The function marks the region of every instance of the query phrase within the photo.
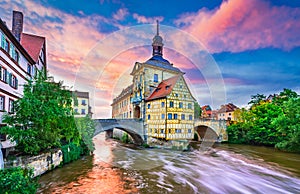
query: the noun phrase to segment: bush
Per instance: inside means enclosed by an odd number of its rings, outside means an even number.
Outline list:
[[[129,143],[129,141],[130,141],[127,133],[124,133],[121,140],[123,143]]]
[[[63,163],[66,164],[72,161],[79,159],[82,154],[83,154],[83,150],[81,146],[79,145],[77,145],[71,142],[71,143],[68,144],[61,147],[61,149],[63,153]]]
[[[36,180],[31,178],[33,174],[32,170],[23,169],[19,167],[16,167],[12,168],[4,169],[0,170],[0,192],[6,194],[29,194],[36,193],[38,186],[38,184]]]

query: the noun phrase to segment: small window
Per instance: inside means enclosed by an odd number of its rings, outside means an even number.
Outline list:
[[[229,113],[229,116],[231,116],[231,113]]]
[[[158,74],[154,74],[154,82],[156,82],[157,84],[158,80]]]
[[[149,121],[151,117],[149,113],[148,115],[148,119]]]
[[[164,133],[164,129],[160,129],[162,130],[159,132],[163,134]]]
[[[171,100],[169,105],[172,109],[174,106],[174,102],[172,101]]]
[[[85,109],[81,109],[81,114],[84,115],[86,114]]]
[[[189,120],[193,120],[193,116],[191,115],[189,115]]]
[[[178,114],[175,113],[173,116],[174,119],[178,119]]]
[[[181,120],[185,120],[185,114],[181,114]]]
[[[31,68],[32,68],[30,64],[27,64],[27,73],[31,75]]]
[[[172,113],[168,113],[168,120],[172,120]]]
[[[148,105],[147,103],[148,109],[152,108],[151,107],[150,102]]]
[[[178,95],[179,94],[175,93],[175,97],[178,97]]]
[[[192,104],[190,103],[188,103],[188,109],[192,109]]]
[[[165,119],[165,114],[161,114],[161,119]]]
[[[9,41],[6,39],[5,38],[4,45],[4,50],[8,53],[9,53],[10,45]]]
[[[4,111],[5,107],[5,96],[0,96],[0,111]]]
[[[183,108],[183,103],[181,102],[179,102],[179,108]]]
[[[86,105],[86,100],[82,100],[82,105]]]
[[[8,112],[10,113],[14,113],[14,101],[11,99],[9,99],[9,107]]]
[[[171,129],[168,129],[168,133],[171,133]]]
[[[75,114],[78,114],[78,109],[74,109]]]
[[[18,64],[19,62],[19,53],[16,49],[15,51],[14,59]]]
[[[190,129],[188,129],[188,133],[191,133],[193,131]]]
[[[6,69],[2,67],[2,69],[1,80],[6,83],[7,83],[7,70]]]
[[[161,102],[161,106],[162,108],[165,107],[165,102]]]

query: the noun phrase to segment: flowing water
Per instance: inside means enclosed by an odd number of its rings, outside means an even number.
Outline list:
[[[38,193],[141,193],[251,193],[300,193],[300,155],[280,152],[270,148],[250,146],[234,145],[222,144],[210,149],[203,149],[200,143],[192,142],[192,151],[184,152],[156,149],[143,149],[132,146],[119,143],[109,139],[105,140],[104,134],[100,134],[94,140],[96,148],[94,153],[94,157],[89,156],[43,175],[39,181],[41,185]]]

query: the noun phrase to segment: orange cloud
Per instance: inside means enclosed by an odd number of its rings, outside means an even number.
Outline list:
[[[239,0],[230,0],[228,1],[224,1],[220,7],[211,11],[204,9],[199,10],[197,13],[191,13],[182,15],[175,23],[179,26],[184,26],[183,29],[192,34],[202,42],[213,52],[219,52],[226,51],[237,52],[254,49],[268,47],[273,47],[288,50],[300,45],[300,21],[295,19],[300,17],[300,9],[296,8],[272,6],[268,2],[257,0],[249,0],[245,1]]]

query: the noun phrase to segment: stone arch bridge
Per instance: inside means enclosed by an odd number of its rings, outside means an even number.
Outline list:
[[[96,129],[94,135],[95,136],[100,133],[105,131],[112,136],[113,128],[117,128],[126,132],[131,136],[135,144],[141,145],[145,141],[147,140],[147,136],[144,127],[142,119],[95,119]],[[226,125],[226,121],[220,120],[202,119],[194,120],[194,125],[195,133],[198,137],[198,140],[207,141],[217,141],[219,142],[228,140],[227,136]]]

